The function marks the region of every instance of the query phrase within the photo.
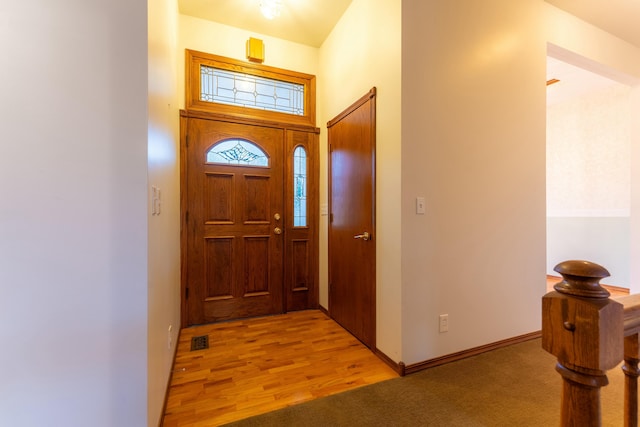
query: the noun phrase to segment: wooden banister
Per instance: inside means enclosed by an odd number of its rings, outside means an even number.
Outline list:
[[[639,334],[637,333],[625,337],[624,346],[624,363],[622,369],[625,375],[624,410],[624,423],[625,427],[638,427],[638,378],[640,375],[639,365],[640,360],[639,355],[640,348],[639,343]]]
[[[628,295],[616,297],[614,299],[622,304],[624,308],[624,337],[640,333],[640,294],[631,294],[633,295]]]
[[[622,369],[625,375],[624,414],[624,423],[625,427],[638,427],[638,378],[640,374],[640,294],[636,294],[614,298],[624,306],[624,362]]]

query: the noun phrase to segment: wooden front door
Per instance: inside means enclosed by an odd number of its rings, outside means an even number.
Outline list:
[[[284,312],[283,287],[284,210],[283,197],[283,129],[222,121],[190,118],[187,123],[186,155],[183,160],[186,182],[182,197],[187,197],[184,225],[186,229],[186,253],[183,259],[186,281],[185,310],[188,325]]]
[[[182,322],[184,326],[314,308],[318,307],[318,129],[314,128],[210,113],[181,111],[181,242]]]
[[[328,123],[328,137],[330,149],[330,174],[329,197],[331,214],[329,228],[329,314],[339,323],[371,349],[375,347],[375,178],[375,87],[370,92]]]

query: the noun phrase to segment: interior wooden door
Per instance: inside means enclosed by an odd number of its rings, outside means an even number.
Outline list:
[[[276,128],[206,119],[190,118],[186,126],[187,135],[183,166],[186,170],[186,187],[182,190],[186,200],[186,252],[183,256],[186,291],[184,308],[189,325],[284,312],[283,291],[283,170],[282,163],[284,130]]]
[[[370,92],[334,119],[328,123],[328,137],[330,149],[330,176],[329,195],[330,207],[329,242],[329,314],[339,323],[371,349],[375,347],[375,191],[375,87]]]

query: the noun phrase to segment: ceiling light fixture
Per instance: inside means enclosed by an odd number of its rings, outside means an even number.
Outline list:
[[[260,5],[260,10],[264,17],[270,20],[280,15],[280,11],[282,7],[282,0],[261,0]]]

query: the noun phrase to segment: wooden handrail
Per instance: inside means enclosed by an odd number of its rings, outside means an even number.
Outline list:
[[[614,297],[613,299],[623,305],[624,309],[624,336],[626,337],[631,335],[640,333],[640,294],[629,295]]]
[[[616,297],[615,300],[623,305],[624,309],[624,363],[622,367],[625,377],[624,410],[624,423],[625,427],[638,427],[638,377],[640,377],[640,370],[639,366],[640,360],[640,294]]]

